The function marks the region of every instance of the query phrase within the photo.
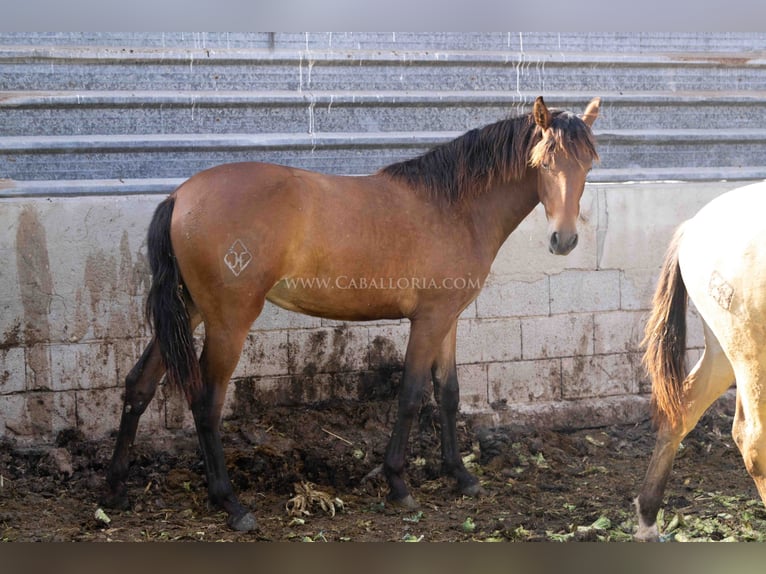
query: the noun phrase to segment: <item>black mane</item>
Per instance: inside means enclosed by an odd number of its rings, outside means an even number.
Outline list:
[[[469,131],[453,140],[437,146],[417,157],[392,164],[378,171],[392,178],[402,180],[412,187],[424,193],[433,200],[452,205],[464,198],[477,196],[496,183],[504,183],[520,179],[524,174],[529,164],[533,148],[542,140],[542,131],[536,124],[531,113],[517,117],[503,120]],[[584,122],[572,113],[552,110],[552,125],[553,139],[560,146],[579,145],[593,158],[597,157],[592,135]]]

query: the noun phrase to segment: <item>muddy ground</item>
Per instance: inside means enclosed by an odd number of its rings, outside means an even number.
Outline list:
[[[457,495],[452,481],[439,476],[438,420],[431,405],[424,406],[410,443],[409,483],[421,506],[418,511],[400,511],[384,505],[386,488],[381,478],[362,480],[381,460],[395,412],[393,400],[364,403],[339,403],[313,408],[279,408],[257,413],[252,421],[224,421],[224,441],[231,477],[244,503],[255,510],[260,529],[246,534],[227,530],[223,513],[208,508],[203,472],[192,435],[158,448],[136,443],[129,481],[133,509],[125,512],[99,507],[99,498],[114,439],[87,442],[72,431],[60,433],[56,449],[23,451],[0,443],[0,538],[4,541],[164,541],[168,540],[245,541],[629,541],[636,525],[631,501],[641,482],[655,438],[650,423],[587,429],[573,432],[474,428],[462,420],[459,430],[462,450],[469,466],[480,478],[489,495],[476,500]],[[730,437],[732,409],[725,403],[715,405],[684,443],[667,490],[664,517],[667,540],[760,540],[766,537],[766,513]],[[295,495],[294,484],[309,481],[337,508],[332,517],[316,503],[307,515],[289,516],[285,504]]]

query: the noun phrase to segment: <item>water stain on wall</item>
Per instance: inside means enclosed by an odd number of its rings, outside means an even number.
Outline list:
[[[17,264],[18,279],[24,314],[24,342],[28,345],[35,342],[48,341],[50,336],[49,313],[53,294],[53,283],[51,275],[46,232],[39,219],[38,213],[33,206],[26,206],[19,215],[16,238]]]
[[[23,310],[23,323],[21,327],[21,334],[25,347],[25,360],[28,385],[35,389],[51,389],[51,370],[47,344],[50,339],[50,319],[49,315],[54,292],[49,259],[47,236],[36,209],[32,206],[26,206],[19,215],[15,246],[18,278]],[[26,424],[21,428],[11,429],[20,434],[49,434],[52,430],[53,413],[48,400],[38,394],[26,393],[25,399]]]
[[[114,250],[107,246],[94,249],[88,253],[83,270],[81,287],[76,290],[74,321],[70,328],[69,339],[78,340],[87,337],[110,340],[117,338],[141,337],[148,334],[143,313],[143,298],[149,287],[150,275],[146,258],[141,252],[134,258],[129,245],[128,233],[124,230],[118,250]]]

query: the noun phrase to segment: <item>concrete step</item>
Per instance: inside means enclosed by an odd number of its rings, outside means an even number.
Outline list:
[[[761,51],[743,56],[739,53],[640,53],[533,51],[338,50],[250,49],[242,48],[221,50],[168,48],[162,49],[102,47],[30,46],[0,46],[0,75],[5,89],[13,91],[37,90],[152,90],[160,87],[165,90],[328,91],[426,90],[526,92],[564,91],[588,93],[631,91],[766,90],[766,58]]]
[[[593,95],[603,96],[602,114],[596,128],[602,160],[590,177],[594,181],[614,181],[614,177],[675,179],[738,178],[741,173],[759,174],[766,146],[763,127],[766,121],[766,34],[719,33],[607,33],[510,33],[305,33],[0,33],[0,178],[24,182],[63,182],[64,193],[89,193],[89,181],[132,181],[159,190],[204,168],[229,161],[263,160],[333,173],[362,174],[413,155],[468,130],[529,109],[534,97],[542,93],[551,106],[580,110]]]
[[[83,92],[61,91],[37,92],[0,92],[0,136],[199,133],[204,134],[244,133],[368,132],[427,131],[437,128],[446,131],[463,131],[528,111],[537,93],[479,92],[379,91],[300,92],[194,91],[91,91]],[[673,92],[593,93],[602,97],[602,113],[597,125],[601,129],[732,129],[766,125],[766,91],[738,92],[726,91],[701,93]],[[545,91],[544,95],[549,106],[581,111],[591,96],[583,93]]]
[[[198,171],[217,164],[235,161],[264,161],[289,165],[323,172],[354,175],[370,173],[390,163],[411,157],[461,134],[446,132],[376,132],[368,133],[264,134],[191,134],[151,135],[25,136],[0,138],[0,173],[4,178],[15,180],[185,178]],[[713,168],[735,170],[762,166],[766,151],[766,129],[688,130],[597,130],[601,160],[590,176],[591,181],[599,181],[601,170],[660,170]]]
[[[702,34],[695,32],[489,32],[346,32],[336,33],[197,32],[4,32],[0,34],[0,45],[37,46],[69,46],[92,45],[117,47],[129,49],[144,48],[164,49],[173,48],[224,50],[236,48],[259,49],[291,48],[308,50],[331,49],[385,49],[408,50],[417,49],[460,50],[552,51],[567,52],[575,51],[623,53],[670,52],[749,52],[766,50],[766,38],[760,33],[721,32]]]

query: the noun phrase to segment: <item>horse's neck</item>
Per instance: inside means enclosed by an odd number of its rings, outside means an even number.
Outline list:
[[[537,178],[535,173],[530,171],[521,180],[496,186],[475,199],[471,207],[472,217],[477,227],[481,227],[488,247],[494,256],[511,233],[521,222],[526,216],[530,214],[539,202],[539,197],[537,191]]]

